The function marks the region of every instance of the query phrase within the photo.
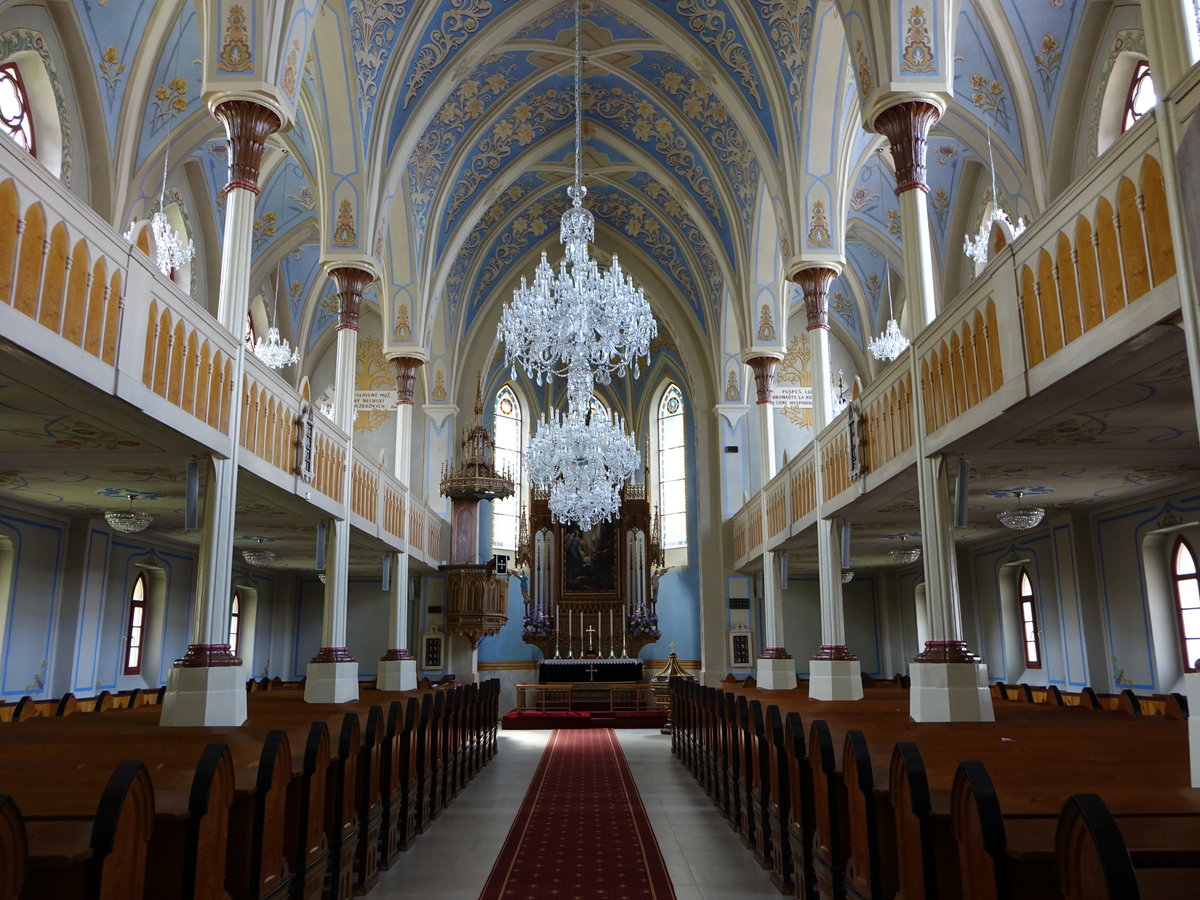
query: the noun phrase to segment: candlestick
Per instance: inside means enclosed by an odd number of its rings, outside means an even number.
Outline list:
[[[609,610],[610,614],[610,659],[615,658],[615,631],[613,626],[614,618],[614,612],[611,606]]]
[[[572,615],[570,610],[568,610],[568,659],[573,658],[572,629]]]
[[[560,627],[559,610],[556,604],[555,607],[555,657],[556,659],[560,658],[559,648],[560,634]]]
[[[627,633],[626,618],[626,611],[623,606],[622,613],[622,659],[626,659],[628,658],[626,646],[626,637]]]

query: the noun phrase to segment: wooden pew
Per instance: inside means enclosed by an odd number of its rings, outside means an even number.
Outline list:
[[[27,844],[24,822],[14,799],[5,794],[0,794],[0,900],[17,900],[23,889],[26,877],[27,857]]]
[[[790,817],[790,776],[784,734],[784,724],[778,705],[772,705],[767,708],[765,724],[765,739],[769,748],[768,767],[769,788],[768,793],[767,826],[772,848],[772,881],[781,892],[789,895],[794,893],[793,862],[788,843],[788,832]]]
[[[24,819],[29,856],[23,897],[102,900],[139,900],[144,896],[147,850],[154,824],[154,798],[150,775],[139,761],[123,761],[106,776],[104,769],[92,765],[56,771],[51,787],[48,779],[22,778],[17,797]]]

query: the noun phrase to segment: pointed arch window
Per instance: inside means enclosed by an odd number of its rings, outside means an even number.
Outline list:
[[[666,388],[659,403],[657,416],[658,436],[658,509],[661,521],[662,545],[665,549],[687,545],[686,453],[685,440],[685,416],[682,391],[672,382]]]
[[[239,639],[241,627],[240,592],[235,590],[231,599],[229,638],[230,652],[235,657],[239,655]]]
[[[139,573],[130,592],[125,648],[124,675],[139,675],[141,669],[143,637],[145,629],[146,603],[148,592],[147,579],[145,573]]]
[[[1022,566],[1018,579],[1018,597],[1026,668],[1042,668],[1042,657],[1036,607],[1036,598],[1032,582],[1027,570]]]
[[[0,126],[5,134],[32,155],[36,157],[36,140],[33,115],[28,94],[19,67],[15,63],[7,62],[0,65]]]
[[[592,424],[607,424],[610,419],[610,413],[608,407],[597,397],[593,395],[589,401],[589,412]]]
[[[516,490],[513,496],[492,502],[492,547],[503,550],[516,550],[518,541],[521,500],[524,495],[524,421],[522,404],[510,385],[506,384],[496,394],[493,426],[495,445],[495,463],[498,471],[511,473]]]
[[[1125,105],[1122,128],[1122,133],[1126,132],[1156,104],[1156,97],[1154,84],[1148,62],[1141,59],[1136,66],[1128,90]]]
[[[1197,672],[1197,662],[1200,657],[1200,575],[1197,568],[1197,559],[1193,549],[1185,538],[1178,537],[1172,555],[1172,573],[1173,589],[1180,630],[1180,642],[1186,672]]]

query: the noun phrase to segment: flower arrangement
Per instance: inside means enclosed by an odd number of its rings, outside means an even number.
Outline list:
[[[551,636],[552,631],[552,624],[550,615],[539,606],[528,612],[523,619],[522,638]]]
[[[630,635],[636,637],[649,637],[657,640],[661,635],[658,625],[658,619],[656,614],[644,606],[639,606],[629,618],[628,629]]]

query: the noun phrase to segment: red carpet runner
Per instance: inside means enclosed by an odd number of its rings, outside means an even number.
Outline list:
[[[649,898],[653,900],[674,900],[675,896],[667,870],[627,763],[612,729],[554,730],[516,818],[479,900],[533,900],[587,898]]]

